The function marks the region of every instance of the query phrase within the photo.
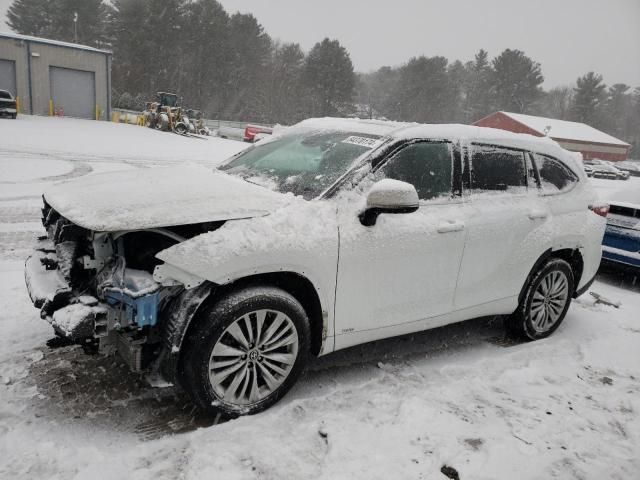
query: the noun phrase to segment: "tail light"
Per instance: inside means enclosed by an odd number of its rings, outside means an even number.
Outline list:
[[[590,205],[589,208],[592,211],[596,214],[602,217],[606,218],[609,212],[610,206],[607,204],[603,204],[599,205]]]

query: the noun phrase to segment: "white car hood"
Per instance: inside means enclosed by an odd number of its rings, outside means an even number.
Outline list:
[[[197,165],[189,164],[174,167],[136,170],[92,175],[57,184],[44,193],[45,200],[61,215],[77,225],[93,231],[114,231],[143,229],[254,217],[267,214],[286,201],[287,196],[247,182],[227,174]]]

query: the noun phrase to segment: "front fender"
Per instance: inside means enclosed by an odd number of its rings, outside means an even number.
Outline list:
[[[333,336],[333,316],[339,244],[335,205],[325,201],[305,201],[299,200],[269,215],[255,218],[229,221],[219,229],[203,234],[159,252],[156,256],[167,264],[218,285],[224,285],[246,277],[265,273],[292,272],[307,278],[314,286],[320,299],[322,310],[328,312],[327,336]]]
[[[160,361],[160,368],[165,378],[172,382],[178,381],[177,370],[179,361],[180,349],[190,324],[200,307],[211,294],[214,286],[208,283],[204,283],[192,289],[183,291],[180,295],[173,299],[166,309],[162,311],[162,339],[164,348]]]

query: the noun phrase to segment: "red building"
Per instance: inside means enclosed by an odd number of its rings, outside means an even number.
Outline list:
[[[622,161],[627,159],[631,145],[585,124],[528,115],[499,111],[477,121],[472,125],[496,128],[518,133],[525,133],[540,137],[547,136],[559,143],[566,150],[582,153],[584,159],[598,159],[614,161]]]

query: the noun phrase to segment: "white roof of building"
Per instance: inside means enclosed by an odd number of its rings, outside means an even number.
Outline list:
[[[110,54],[111,52],[84,45],[77,44],[42,38],[14,33],[12,32],[0,32],[0,38],[8,38],[33,42],[36,43],[46,44],[76,49],[106,54]]]
[[[568,121],[501,111],[501,113],[526,126],[544,135],[546,127],[550,127],[548,134],[549,137],[556,139],[573,140],[585,142],[607,144],[625,146],[629,146],[629,144],[603,132],[583,123]]]

